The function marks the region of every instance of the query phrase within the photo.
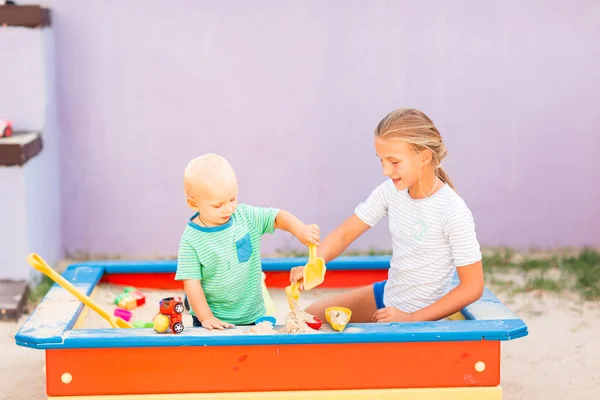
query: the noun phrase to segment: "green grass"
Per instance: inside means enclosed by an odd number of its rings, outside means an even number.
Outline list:
[[[510,249],[503,249],[503,250],[495,252],[491,254],[483,254],[483,261],[484,271],[491,271],[490,267],[491,268],[498,269],[504,269],[514,267],[512,259],[515,253]]]
[[[522,288],[526,291],[538,290],[555,291],[559,291],[564,290],[564,286],[561,281],[543,278],[544,277],[536,277],[528,280],[524,288]]]
[[[559,264],[561,269],[571,275],[575,282],[573,286],[587,299],[600,299],[600,253],[596,251],[587,249],[581,252],[578,257],[570,257],[560,260]]]
[[[574,254],[564,254],[556,252],[532,252],[528,254],[519,253],[509,248],[505,248],[491,252],[484,252],[483,261],[486,283],[508,290],[513,293],[518,292],[539,290],[543,291],[560,292],[567,290],[578,292],[585,300],[600,300],[600,254],[597,250],[586,249]],[[392,250],[379,250],[371,249],[366,251],[348,251],[342,254],[346,256],[390,255]],[[307,252],[295,250],[280,251],[274,256],[281,257],[307,257]],[[510,278],[511,274],[523,278],[515,280]]]
[[[483,264],[485,275],[486,283],[513,292],[517,292],[538,290],[554,292],[561,292],[565,290],[575,291],[587,300],[600,300],[600,252],[592,249],[586,249],[574,254],[563,254],[549,253],[538,255],[520,254],[510,249],[502,249],[489,253],[484,251]],[[39,283],[29,291],[29,302],[36,304],[43,298],[53,284],[52,280],[43,274]],[[391,254],[391,250],[379,250],[372,249],[365,251],[346,251],[344,256],[387,255]],[[291,250],[276,252],[275,257],[307,257],[307,251]],[[517,282],[509,277],[513,275],[521,276],[521,282]]]
[[[521,255],[509,250],[498,251],[484,256],[483,263],[487,282],[493,284],[501,286],[505,278],[503,274],[507,273],[520,274],[523,278],[523,284],[510,286],[516,291],[526,291],[539,290],[557,292],[568,290],[578,292],[585,300],[600,300],[600,253],[592,249],[585,249],[574,255],[562,254],[553,254],[542,256],[533,256]]]
[[[39,303],[49,290],[54,283],[50,278],[45,275],[42,275],[40,282],[31,289],[28,293],[28,297],[29,303],[35,304]]]
[[[342,254],[345,256],[370,256],[387,255],[391,255],[393,251],[386,249],[381,250],[373,249],[369,249],[371,250],[363,251],[358,251],[354,250],[350,251],[347,251]]]
[[[483,258],[483,266],[487,283],[512,292],[527,292],[537,290],[553,292],[561,292],[567,290],[577,292],[586,300],[600,300],[600,254],[597,250],[586,249],[574,254],[564,254],[556,252],[533,252],[529,254],[519,253],[509,248],[489,252],[485,252]],[[392,250],[379,250],[372,249],[365,251],[346,251],[343,256],[390,255]],[[278,251],[276,257],[306,257],[308,253],[294,250]],[[515,280],[510,278],[511,274],[523,278]]]

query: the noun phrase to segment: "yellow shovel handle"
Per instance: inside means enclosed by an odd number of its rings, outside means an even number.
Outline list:
[[[108,312],[79,290],[71,283],[64,278],[49,266],[42,258],[42,257],[35,253],[31,253],[27,258],[27,262],[34,268],[47,276],[72,294],[83,303],[99,314],[113,325],[114,323],[111,316]]]
[[[309,263],[313,263],[316,262],[317,258],[317,247],[314,245],[310,244],[309,247]]]

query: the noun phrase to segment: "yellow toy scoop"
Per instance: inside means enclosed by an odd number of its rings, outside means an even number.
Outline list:
[[[113,328],[133,328],[133,326],[121,318],[113,316],[90,298],[79,290],[63,277],[55,271],[36,253],[31,253],[27,258],[27,262],[35,269],[41,272],[68,291],[91,309],[96,312],[102,317],[108,321]]]
[[[298,282],[290,285],[291,286],[286,287],[285,291],[289,306],[292,311],[296,310],[293,303],[298,301],[300,292],[299,289],[299,284]]]
[[[303,284],[304,290],[309,290],[323,283],[326,271],[326,267],[323,258],[317,257],[317,248],[313,245],[309,245],[309,258],[308,262],[305,266],[303,280]]]
[[[334,329],[340,332],[344,330],[348,322],[350,321],[352,313],[350,309],[343,307],[328,307],[325,312],[327,320]]]

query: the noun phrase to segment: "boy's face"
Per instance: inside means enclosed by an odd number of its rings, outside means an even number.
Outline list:
[[[193,198],[188,198],[188,203],[191,208],[199,212],[201,220],[206,224],[210,226],[217,226],[227,223],[237,207],[238,186],[236,179],[227,179],[213,185],[202,187],[198,187],[194,194]]]

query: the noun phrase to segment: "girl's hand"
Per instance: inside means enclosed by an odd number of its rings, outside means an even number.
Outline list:
[[[319,246],[320,242],[320,231],[317,225],[312,224],[310,225],[305,225],[300,228],[296,235],[299,241],[306,245],[311,245]]]
[[[373,322],[413,322],[413,314],[403,312],[394,307],[390,306],[377,310],[374,314],[372,318]]]
[[[209,330],[217,329],[221,330],[234,327],[234,325],[226,322],[224,322],[215,317],[209,317],[201,322],[203,327]]]
[[[299,267],[295,267],[290,270],[290,281],[292,284],[302,280],[303,278],[305,266],[300,266]],[[303,286],[301,283],[299,289],[303,291]]]

